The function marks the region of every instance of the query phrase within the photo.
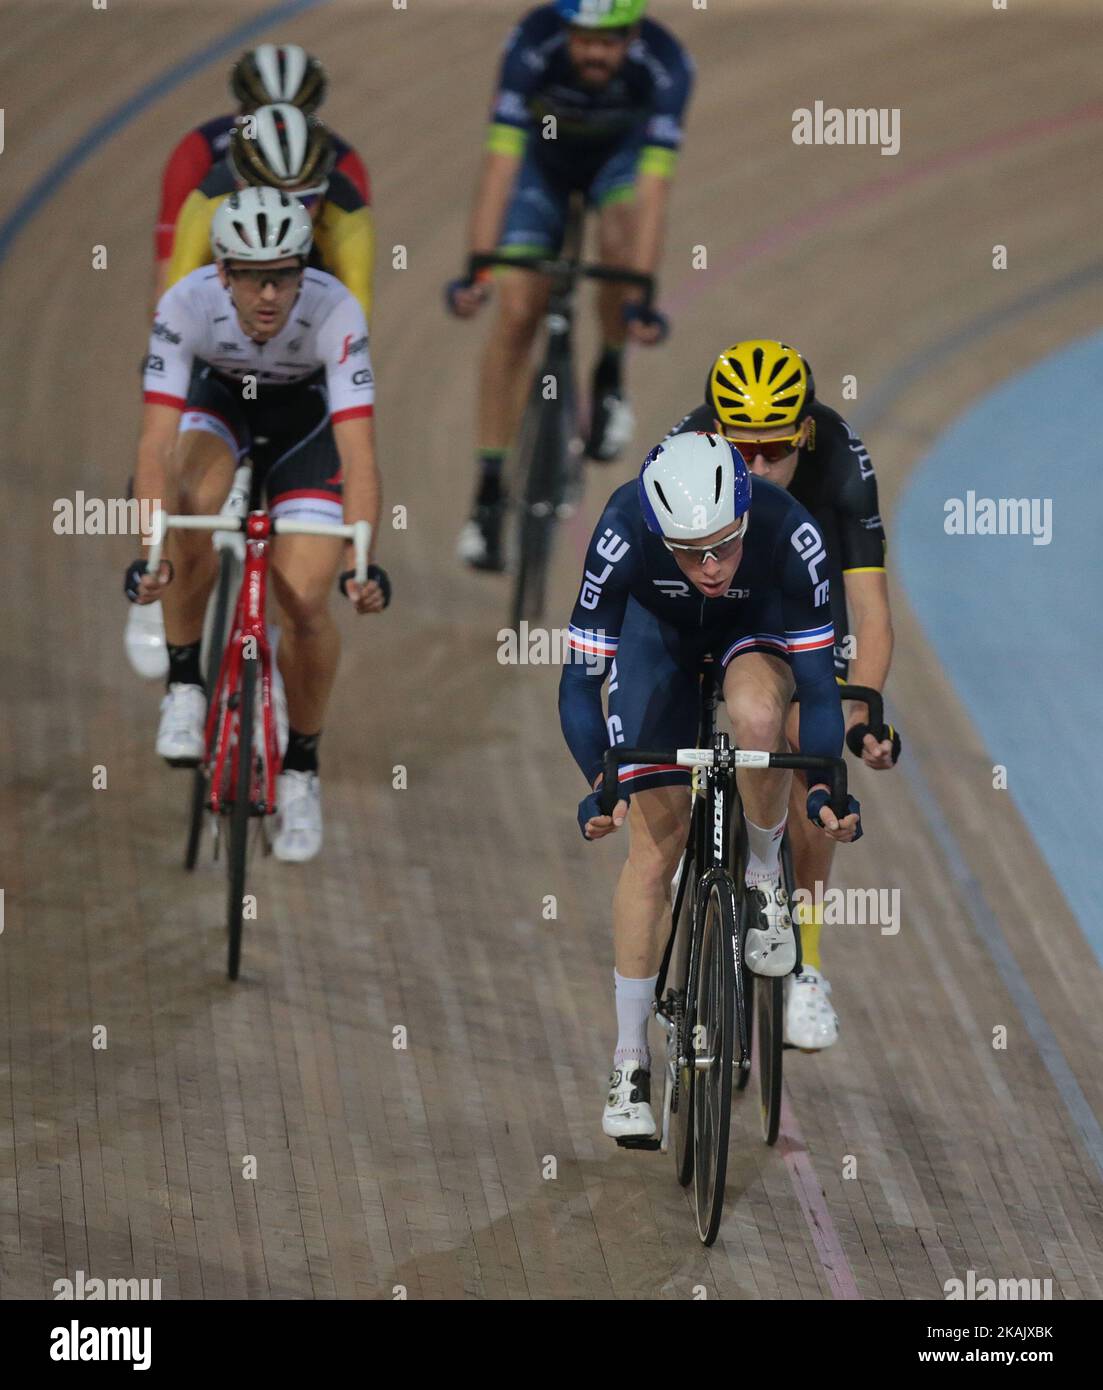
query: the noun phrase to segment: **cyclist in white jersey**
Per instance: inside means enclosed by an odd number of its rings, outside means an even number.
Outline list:
[[[161,498],[168,512],[215,513],[226,498],[238,460],[247,454],[254,463],[254,503],[263,495],[272,516],[308,516],[333,522],[367,520],[376,536],[382,496],[372,443],[374,387],[365,317],[354,296],[332,275],[305,268],[312,240],[312,220],[300,202],[277,190],[252,186],[222,203],[211,227],[216,264],[194,271],[169,290],[159,302],[144,368],[144,410],[134,487],[138,500]],[[317,747],[339,656],[339,638],[328,600],[345,558],[342,586],[359,613],[381,612],[390,599],[389,579],[375,564],[362,588],[351,579],[351,546],[323,537],[285,535],[273,537],[271,574],[284,625],[278,656],[286,691],[290,726],[278,792],[279,812],[274,851],[281,860],[304,861],[319,853],[322,837]],[[163,602],[169,659],[168,690],[163,703],[156,750],[175,766],[195,766],[203,751],[205,701],[199,659],[204,613],[217,568],[209,534],[173,531],[158,575],[148,573],[143,559],[127,569],[126,594],[137,603]]]

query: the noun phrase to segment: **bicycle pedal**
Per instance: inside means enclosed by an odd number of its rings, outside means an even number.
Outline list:
[[[616,1139],[617,1146],[624,1148],[651,1151],[658,1151],[661,1146],[661,1138],[654,1136],[649,1137],[641,1136],[623,1136]]]

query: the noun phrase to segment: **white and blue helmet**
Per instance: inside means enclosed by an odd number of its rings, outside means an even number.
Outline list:
[[[647,455],[638,477],[638,494],[646,524],[652,532],[673,542],[692,543],[731,527],[748,511],[751,499],[751,478],[743,457],[732,442],[714,433],[694,432],[676,435],[656,446]]]

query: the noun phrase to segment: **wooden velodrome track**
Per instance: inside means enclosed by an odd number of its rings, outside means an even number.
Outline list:
[[[444,319],[439,285],[457,270],[496,56],[519,4],[480,0],[333,0],[262,31],[312,47],[332,71],[327,118],[363,150],[373,176],[379,247],[373,339],[386,502],[408,507],[409,525],[381,542],[397,595],[386,619],[347,623],[344,662],[323,747],[327,847],[313,866],[258,865],[259,910],[236,987],[223,977],[223,870],[208,861],[192,882],[180,870],[185,787],[152,753],[157,694],[124,665],[120,579],[131,541],[52,534],[55,498],[120,494],[133,459],[156,185],[166,151],[189,126],[226,108],[223,56],[168,90],[96,146],[22,226],[2,270],[3,738],[0,1114],[0,1296],[44,1299],[58,1277],[159,1277],[167,1297],[411,1298],[693,1298],[940,1298],[949,1277],[1052,1278],[1055,1298],[1098,1298],[1103,1284],[1099,969],[1020,817],[993,785],[981,743],[898,592],[892,698],[913,772],[855,775],[869,833],[838,861],[838,885],[900,888],[903,926],[895,937],[857,926],[825,931],[825,958],[844,1032],[829,1054],[788,1056],[786,1128],[776,1151],[765,1150],[749,1112],[734,1132],[726,1220],[715,1248],[703,1251],[667,1158],[623,1153],[600,1134],[600,1109],[614,1035],[608,902],[624,844],[584,847],[574,821],[580,779],[562,744],[554,703],[558,670],[498,664],[503,584],[458,569],[453,542],[469,493],[475,354],[485,329]],[[1011,4],[735,3],[654,1],[700,65],[662,276],[676,336],[631,364],[641,451],[697,399],[709,356],[734,335],[775,334],[802,345],[830,402],[853,372],[890,527],[896,495],[924,448],[969,400],[1100,321],[1099,291],[1049,295],[907,377],[902,367],[986,316],[1096,262],[1103,198],[1090,169],[1102,120],[1091,1]],[[108,9],[18,0],[7,6],[0,87],[6,114],[2,213],[9,214],[49,166],[144,84],[266,8],[255,0],[113,0]],[[793,146],[791,111],[815,102],[902,109],[902,152]],[[590,480],[585,513],[558,553],[552,621],[567,621],[580,545],[604,497],[636,467],[636,452]],[[990,268],[994,244],[1009,246],[1009,270]],[[408,269],[392,270],[390,247],[408,247]],[[691,269],[696,245],[709,248],[709,270]],[[108,268],[92,270],[93,246],[107,245]]]

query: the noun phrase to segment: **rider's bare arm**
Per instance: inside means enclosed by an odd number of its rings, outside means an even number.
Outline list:
[[[854,642],[854,662],[848,678],[851,682],[882,690],[890,668],[894,640],[886,574],[882,571],[846,572],[844,579],[848,608],[851,613]],[[866,718],[865,707],[860,706],[862,720]]]
[[[666,215],[670,192],[670,178],[664,174],[648,172],[642,164],[636,186],[636,216],[634,245],[630,268],[645,274],[655,274],[662,255]]]
[[[349,524],[365,519],[371,524],[374,550],[382,501],[381,483],[375,457],[373,419],[369,416],[358,416],[336,422],[333,426],[335,443],[341,463],[344,521]]]
[[[165,482],[176,441],[181,412],[178,407],[148,402],[143,407],[142,423],[133,486],[134,494],[140,504],[148,499],[163,502]]]
[[[845,573],[844,580],[855,645],[855,658],[848,678],[852,683],[868,686],[879,691],[884,689],[890,667],[894,640],[886,573],[878,570]],[[868,734],[864,740],[863,759],[870,766],[880,769],[892,767],[892,740],[878,741]],[[852,703],[846,717],[846,729],[868,721],[869,715],[865,704]]]
[[[521,161],[521,148],[507,147],[503,144],[495,144],[493,138],[486,152],[469,226],[469,248],[474,253],[489,253],[496,249],[506,209]],[[515,134],[521,134],[506,127],[496,128]]]

